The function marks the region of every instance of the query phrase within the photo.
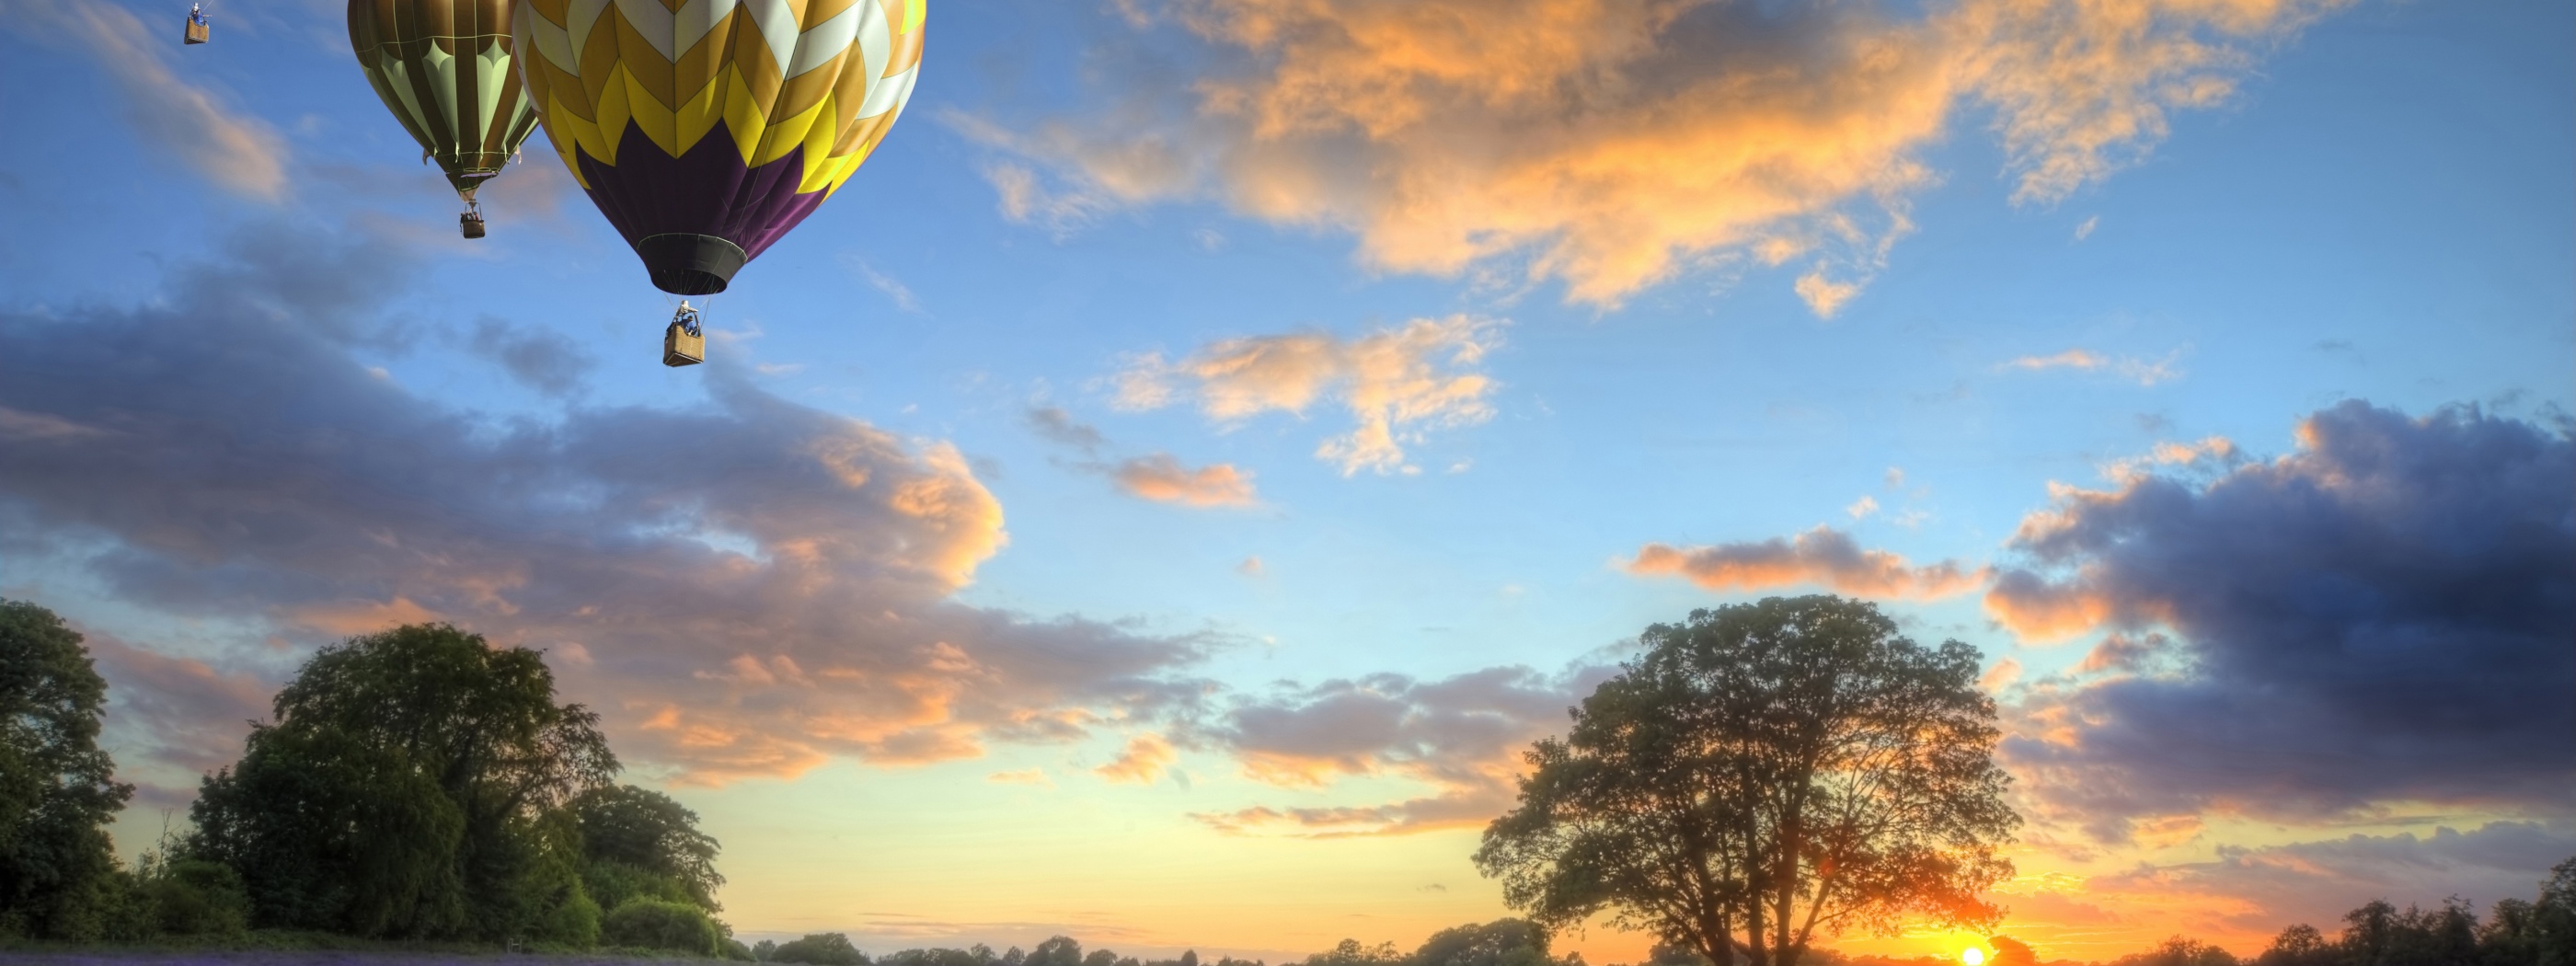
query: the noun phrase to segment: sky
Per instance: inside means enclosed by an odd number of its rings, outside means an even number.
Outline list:
[[[2022,825],[2000,928],[2049,958],[2106,959],[2185,933],[2249,955],[2294,921],[2332,930],[2359,903],[2528,898],[2576,839],[2576,139],[2576,5],[2304,0],[1797,2],[1650,0],[940,0],[906,116],[848,186],[711,302],[708,365],[657,365],[671,302],[540,144],[483,191],[489,238],[456,238],[453,197],[362,80],[330,0],[217,0],[212,44],[182,48],[167,0],[0,0],[0,575],[0,595],[48,605],[80,629],[111,687],[106,740],[137,796],[116,829],[127,855],[152,843],[316,647],[406,621],[443,620],[545,654],[566,697],[595,707],[631,781],[672,793],[723,843],[724,917],[748,939],[844,930],[869,950],[1074,937],[1125,953],[1301,957],[1346,937],[1400,945],[1510,912],[1468,859],[1483,825],[1512,806],[1519,756],[1632,653],[1638,631],[1716,605],[1821,591],[1875,601],[1915,639],[1980,649]],[[1924,930],[1838,940],[1854,952],[1949,954],[1977,937]],[[1649,939],[1597,925],[1557,940],[1597,964],[1641,960]]]

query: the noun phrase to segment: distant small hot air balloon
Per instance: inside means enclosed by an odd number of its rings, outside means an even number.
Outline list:
[[[922,50],[924,0],[520,0],[513,26],[529,91],[552,143],[589,196],[638,253],[654,285],[675,295],[722,293],[736,272],[805,218],[854,173],[892,126],[914,87]],[[667,350],[666,361],[676,366],[697,360]]]
[[[352,47],[372,88],[423,150],[423,158],[436,161],[467,206],[459,223],[465,238],[483,238],[484,227],[475,192],[482,183],[498,174],[538,124],[513,58],[514,41],[509,33],[513,0],[349,0],[348,23]]]

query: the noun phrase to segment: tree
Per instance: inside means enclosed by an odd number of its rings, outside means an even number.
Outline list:
[[[700,956],[715,956],[720,950],[723,939],[718,928],[704,909],[691,903],[644,899],[636,899],[619,905],[602,919],[600,932],[602,939],[610,945],[634,948],[677,951]]]
[[[1071,937],[1057,935],[1043,941],[1025,955],[1024,966],[1080,966],[1083,956],[1080,943]]]
[[[2550,879],[2544,881],[2538,900],[2533,905],[2531,934],[2540,966],[2576,966],[2576,857],[2572,857],[2552,867]]]
[[[1502,880],[1507,902],[1550,930],[1608,911],[1620,928],[1644,929],[1721,964],[1741,948],[1753,966],[1793,966],[1818,930],[1893,932],[1907,916],[1956,927],[1989,927],[2001,912],[1976,896],[2012,872],[1996,852],[2020,821],[2001,798],[2009,779],[1991,760],[1998,734],[1993,703],[1977,689],[1979,652],[1955,640],[1928,649],[1898,634],[1892,621],[1864,602],[1812,595],[1694,612],[1684,625],[1651,625],[1640,638],[1647,650],[1575,709],[1567,737],[1540,741],[1529,754],[1518,807],[1489,825],[1475,859],[1482,873]]]
[[[1410,959],[1411,966],[1544,966],[1548,963],[1549,937],[1545,930],[1526,920],[1506,918],[1482,925],[1465,925],[1443,930],[1432,935]]]
[[[106,687],[83,647],[83,639],[51,611],[33,603],[0,599],[0,933],[72,939],[95,938],[103,927],[116,870],[112,842],[105,828],[132,794],[132,786],[113,782],[113,761],[97,745]]]
[[[725,881],[712,864],[720,849],[716,840],[697,829],[698,815],[666,795],[630,785],[596,787],[573,798],[568,807],[578,824],[583,845],[586,883],[593,898],[610,910],[636,896],[693,903],[709,912],[722,911],[713,894]]]
[[[817,964],[817,966],[864,966],[869,960],[852,945],[845,933],[817,933],[780,945],[769,953],[768,960],[773,962]]]
[[[2238,960],[2226,950],[2188,937],[2173,936],[2150,952],[2125,956],[2113,962],[2110,966],[2238,966]]]
[[[2336,957],[2334,947],[2317,929],[2305,924],[2295,924],[2283,930],[2272,943],[2255,961],[2256,966],[2333,966]]]
[[[589,710],[555,703],[552,678],[538,653],[523,648],[495,649],[482,638],[443,624],[406,626],[321,649],[274,699],[275,722],[254,726],[241,762],[206,779],[192,814],[197,831],[189,853],[234,867],[249,888],[257,925],[332,930],[370,936],[547,940],[585,946],[595,939],[600,911],[582,889],[580,828],[563,807],[579,794],[605,784],[618,768]]]

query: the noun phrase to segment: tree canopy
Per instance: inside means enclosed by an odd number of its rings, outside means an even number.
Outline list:
[[[78,939],[93,938],[103,929],[101,892],[117,867],[106,826],[131,795],[132,786],[113,782],[113,762],[98,746],[106,688],[83,647],[83,639],[50,610],[28,602],[0,599],[0,933]]]
[[[634,895],[692,903],[710,913],[722,910],[713,894],[725,881],[712,865],[720,849],[716,840],[697,829],[698,815],[666,795],[630,785],[600,786],[579,794],[567,806],[578,825],[588,871],[586,880],[593,898],[610,909]]]
[[[274,699],[275,721],[254,726],[242,761],[207,778],[192,812],[197,830],[191,853],[228,864],[243,874],[258,925],[338,931],[368,936],[483,939],[540,938],[587,946],[596,935],[599,910],[582,888],[580,830],[563,808],[581,793],[604,786],[619,767],[589,711],[577,704],[556,704],[552,676],[534,650],[493,648],[482,638],[443,624],[405,626],[321,649]]]
[[[1529,753],[1518,806],[1489,825],[1475,859],[1481,871],[1502,881],[1506,901],[1550,929],[1608,912],[1618,927],[1644,930],[1722,964],[1741,949],[1754,966],[1793,966],[1816,934],[1860,929],[1891,933],[1909,916],[1960,928],[1992,925],[2001,911],[1977,896],[2013,870],[1996,852],[2020,821],[2002,799],[2009,779],[1991,759],[1999,735],[1993,703],[1977,687],[1979,652],[1955,640],[1927,648],[1907,638],[1869,603],[1812,595],[1697,611],[1683,624],[1650,626],[1640,637],[1646,651],[1575,709],[1567,737],[1540,741]]]

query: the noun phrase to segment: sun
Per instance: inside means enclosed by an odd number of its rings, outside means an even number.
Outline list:
[[[1963,950],[1960,955],[1960,959],[1964,966],[1979,966],[1985,959],[1982,950],[1971,947]]]

